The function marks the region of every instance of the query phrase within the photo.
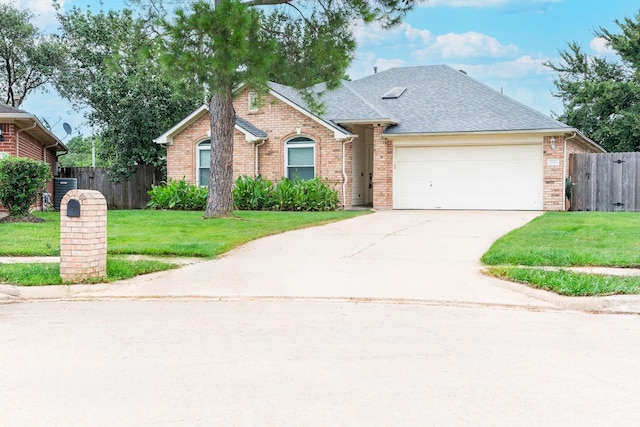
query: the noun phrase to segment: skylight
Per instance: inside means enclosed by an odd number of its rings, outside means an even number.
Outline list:
[[[405,92],[407,88],[405,87],[393,87],[385,93],[382,97],[382,99],[394,99],[398,98]]]

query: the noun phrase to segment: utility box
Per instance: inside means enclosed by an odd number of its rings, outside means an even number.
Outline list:
[[[75,190],[67,191],[61,202],[60,209],[60,254],[61,258],[60,267],[60,274],[64,282],[76,283],[91,278],[100,278],[106,276],[107,234],[107,206],[105,198],[100,192],[93,190]]]
[[[77,189],[77,178],[54,178],[54,195],[53,206],[56,211],[59,211],[61,208],[61,204],[62,200],[68,191],[72,190]]]

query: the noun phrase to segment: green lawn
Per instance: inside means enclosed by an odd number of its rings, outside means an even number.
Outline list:
[[[627,277],[592,275],[567,271],[542,271],[538,269],[525,267],[548,266],[566,267],[580,266],[640,267],[640,213],[572,212],[549,212],[535,219],[528,224],[507,234],[495,242],[482,258],[483,263],[489,266],[489,272],[499,277],[528,284],[565,295],[580,295],[635,294],[640,292],[640,277]]]
[[[136,210],[108,211],[108,276],[107,281],[130,277],[148,272],[172,268],[167,263],[118,259],[111,256],[121,254],[136,254],[158,256],[193,257],[211,258],[257,238],[292,230],[351,218],[368,212],[361,211],[313,212],[265,212],[239,211],[232,217],[220,219],[203,219],[201,212]],[[35,214],[47,221],[43,223],[0,223],[0,256],[55,256],[60,254],[59,235],[60,215],[57,211]],[[57,271],[59,265],[33,264],[19,266],[0,263],[0,283],[8,283],[28,285],[62,283]],[[52,268],[55,272],[52,280]]]

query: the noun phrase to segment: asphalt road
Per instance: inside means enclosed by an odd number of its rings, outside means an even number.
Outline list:
[[[328,300],[241,298],[234,300],[190,299],[163,299],[33,302],[0,305],[0,426],[423,426],[427,425],[458,426],[589,426],[640,425],[637,391],[640,380],[640,316],[633,315],[601,315],[540,309],[400,303],[351,302]]]

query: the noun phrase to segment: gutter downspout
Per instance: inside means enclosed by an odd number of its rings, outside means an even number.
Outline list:
[[[21,132],[33,129],[37,126],[37,122],[34,118],[33,121],[32,125],[29,127],[21,129],[16,130],[16,157],[19,157],[19,137]]]
[[[263,139],[260,143],[256,144],[255,145],[255,157],[254,174],[256,178],[258,176],[259,168],[259,152],[258,148],[266,143],[266,139]]]
[[[565,211],[566,210],[564,201],[566,197],[566,182],[568,170],[567,160],[568,162],[567,147],[567,142],[569,139],[573,139],[577,136],[577,132],[574,131],[572,136],[566,137],[564,139],[563,158],[564,156],[563,167],[563,190],[564,188],[563,197],[563,211]]]
[[[342,207],[344,211],[346,203],[346,187],[348,179],[346,172],[346,163],[345,148],[346,144],[353,142],[354,138],[355,137],[351,137],[342,141],[342,173],[343,177],[342,190]]]

